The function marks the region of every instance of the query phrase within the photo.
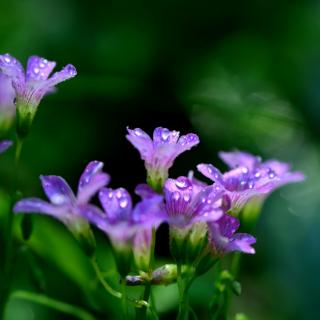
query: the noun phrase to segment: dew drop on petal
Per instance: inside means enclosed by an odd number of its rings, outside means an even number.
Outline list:
[[[176,191],[172,194],[172,199],[176,201],[178,201],[180,198],[180,193]]]
[[[191,198],[189,194],[185,194],[183,197],[183,198],[185,202],[189,202]]]
[[[125,198],[124,198],[120,200],[119,203],[119,204],[121,208],[125,208],[128,204],[128,200]]]

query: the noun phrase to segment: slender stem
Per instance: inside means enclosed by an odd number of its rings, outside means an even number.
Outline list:
[[[15,299],[21,299],[31,301],[59,311],[63,313],[68,314],[83,320],[94,320],[95,318],[85,310],[76,306],[68,304],[41,294],[26,291],[18,290],[11,294],[10,298]]]
[[[149,274],[149,278],[151,278],[154,264],[155,240],[156,242],[156,232],[155,228],[152,228],[152,234],[150,251],[149,264],[148,272]],[[151,292],[151,285],[150,283],[146,283],[143,295],[143,300],[147,302],[148,304],[150,296]],[[146,319],[147,312],[147,308],[142,308],[139,310],[137,310],[136,317],[137,320],[142,320]],[[152,308],[152,312],[156,314],[155,309],[154,311],[153,307],[151,303],[150,311]]]
[[[129,315],[128,308],[127,299],[126,284],[126,280],[124,277],[122,280],[121,278],[122,292],[122,304],[124,320],[125,320],[129,319]]]
[[[24,140],[21,138],[17,136],[16,142],[15,159],[15,165],[18,166],[21,154],[23,144]]]
[[[122,297],[122,294],[111,287],[104,278],[102,273],[98,265],[95,257],[94,256],[91,260],[91,263],[100,282],[105,289],[113,296],[119,299],[123,298]]]
[[[22,148],[23,144],[23,140],[17,137],[15,155],[15,167],[11,195],[11,210],[8,216],[6,228],[6,233],[5,240],[6,238],[5,252],[4,269],[4,273],[3,282],[0,291],[0,319],[3,317],[6,305],[9,297],[13,272],[13,266],[15,257],[13,250],[13,222],[14,216],[12,211],[15,201],[16,195],[15,197],[16,192],[19,168],[19,162]]]
[[[182,276],[181,264],[177,262],[177,281],[179,292],[179,310],[177,319],[180,320],[187,320],[189,311],[188,308],[188,297],[187,293],[189,287],[185,278],[184,280]]]

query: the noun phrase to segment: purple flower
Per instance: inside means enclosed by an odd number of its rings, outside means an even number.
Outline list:
[[[14,103],[15,93],[14,89],[12,86],[12,82],[9,77],[1,73],[0,74],[0,130],[7,130],[10,126],[14,117],[15,113],[15,107]]]
[[[194,183],[186,177],[182,176],[175,179],[168,178],[164,185],[165,205],[167,216],[167,221],[172,227],[183,228],[191,226],[196,222],[211,221],[217,220],[223,215],[224,211],[223,207],[224,201],[223,192],[225,191],[219,186],[205,186],[199,183]]]
[[[102,210],[88,203],[93,196],[103,187],[109,182],[110,178],[108,174],[102,172],[103,162],[93,161],[88,164],[80,178],[78,186],[78,191],[76,197],[67,182],[62,177],[53,175],[40,177],[44,191],[50,201],[48,202],[38,198],[26,198],[19,201],[14,205],[14,213],[40,213],[52,216],[57,219],[63,222],[75,236],[78,240],[80,234],[83,232],[89,232],[89,226],[85,219],[88,215],[97,214]]]
[[[251,246],[257,241],[254,237],[248,234],[240,233],[235,233],[238,228],[239,228],[240,224],[238,219],[234,217],[227,214],[225,214],[217,221],[212,223],[208,223],[209,235],[209,241],[215,253],[221,256],[229,252],[237,251],[246,253],[251,254],[255,254],[255,249]]]
[[[31,56],[28,60],[26,72],[24,70],[20,62],[16,59],[8,54],[0,55],[0,71],[11,79],[16,96],[16,101],[18,120],[18,128],[21,132],[19,134],[26,135],[32,122],[38,106],[42,98],[46,93],[51,92],[57,84],[73,77],[77,74],[75,67],[70,64],[66,65],[62,70],[50,75],[56,64],[55,62],[36,56]]]
[[[151,255],[152,228],[156,228],[161,224],[163,213],[163,197],[151,191],[143,185],[139,185],[135,192],[143,198],[133,208],[131,196],[126,189],[122,188],[115,189],[103,188],[99,193],[99,199],[105,212],[89,212],[87,219],[108,235],[114,249],[114,253],[118,271],[122,276],[126,276],[130,269],[130,265],[132,253],[138,269],[148,271]]]
[[[6,151],[12,144],[12,141],[8,140],[4,140],[0,142],[0,153],[2,153]]]
[[[305,178],[301,172],[291,172],[288,164],[273,160],[262,162],[260,158],[241,152],[228,153],[224,152],[219,155],[232,169],[226,173],[222,174],[217,168],[210,164],[199,164],[197,167],[201,173],[225,189],[231,201],[231,209],[236,212],[240,210],[251,198],[256,197],[263,199],[274,190],[279,187],[286,184],[301,181]]]
[[[133,207],[131,197],[127,190],[123,188],[114,189],[108,188],[102,188],[99,193],[99,198],[104,211],[105,212],[91,212],[85,217],[90,221],[107,234],[108,234],[112,242],[115,247],[127,246],[131,244],[135,235],[139,232],[146,229],[150,229],[154,226],[158,225],[163,213],[162,205],[163,197],[154,193],[139,193],[139,187],[137,193],[142,196],[142,200]]]
[[[182,153],[190,149],[199,143],[199,139],[197,135],[192,133],[185,135],[179,137],[179,131],[171,131],[166,128],[159,127],[154,130],[153,139],[146,133],[142,130],[138,128],[132,130],[128,128],[127,129],[129,133],[126,137],[140,153],[141,157],[145,162],[145,166],[147,170],[148,178],[148,182],[157,190],[161,189],[164,182],[168,176],[168,169],[172,166],[175,159]]]

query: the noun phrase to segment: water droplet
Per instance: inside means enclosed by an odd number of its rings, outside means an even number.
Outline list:
[[[183,198],[185,202],[189,202],[191,198],[190,194],[184,194]]]
[[[120,200],[119,203],[119,204],[121,208],[125,208],[128,204],[128,200],[125,198],[124,198]]]
[[[260,178],[261,177],[261,173],[258,171],[257,171],[254,176],[256,177],[254,178]]]
[[[33,70],[34,73],[37,74],[40,72],[39,68],[35,67]]]
[[[138,128],[134,130],[134,134],[137,136],[142,136],[142,132],[140,128],[139,130]]]
[[[271,179],[275,178],[276,174],[272,169],[269,169],[268,173],[268,177]]]
[[[175,182],[176,186],[180,189],[185,189],[189,187],[190,185],[191,187],[191,185],[187,178],[181,177],[182,178],[178,178]]]
[[[176,191],[176,193],[175,191],[172,195],[173,200],[178,201],[180,198],[180,193]]]
[[[247,167],[243,167],[242,169],[242,173],[247,174],[249,170],[248,169]]]
[[[72,76],[76,75],[77,72],[76,71],[75,67],[72,65],[68,65],[66,68],[68,74]]]
[[[116,197],[119,199],[123,197],[123,194],[121,190],[118,190],[116,193]]]
[[[254,185],[254,182],[252,181],[251,180],[248,184],[249,189],[253,189]]]
[[[113,192],[111,190],[108,194],[109,199],[112,199],[113,197]]]
[[[8,65],[11,61],[11,60],[10,56],[6,55],[5,54],[4,60]]]
[[[163,141],[167,141],[169,137],[170,133],[171,132],[167,129],[163,129],[161,133],[161,137]]]

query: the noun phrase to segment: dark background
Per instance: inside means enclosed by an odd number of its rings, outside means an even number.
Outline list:
[[[138,154],[125,138],[126,127],[140,127],[149,133],[157,126],[200,134],[201,145],[180,157],[170,172],[173,177],[185,174],[201,162],[210,162],[225,168],[217,156],[218,150],[243,149],[267,158],[273,157],[292,163],[294,169],[303,171],[308,179],[303,183],[285,187],[275,193],[267,200],[255,233],[258,239],[255,256],[245,257],[241,275],[243,290],[241,297],[234,299],[233,310],[244,312],[252,319],[265,320],[276,319],[315,319],[319,316],[318,305],[320,286],[318,274],[320,263],[319,253],[320,205],[319,161],[320,81],[320,1],[164,1],[140,2],[126,0],[114,1],[17,0],[2,1],[0,15],[0,52],[10,53],[25,64],[29,55],[36,54],[58,62],[57,69],[70,62],[78,69],[78,77],[60,85],[56,94],[45,97],[39,108],[32,131],[25,144],[22,154],[20,185],[25,196],[43,196],[38,179],[39,174],[55,174],[63,176],[75,188],[80,174],[88,161],[95,159],[105,161],[105,170],[112,175],[111,187],[124,186],[132,192],[136,184],[144,181],[145,171]],[[15,280],[15,289],[43,290],[49,295],[84,307],[97,316],[113,318],[120,305],[97,288],[90,265],[63,226],[47,217],[34,216],[34,234],[20,255]],[[21,300],[11,299],[6,319],[61,319],[61,314]],[[203,316],[213,289],[212,275],[207,275],[196,282],[191,292],[193,307]],[[157,308],[168,318],[176,306],[176,287],[156,288]],[[109,270],[110,279],[115,279],[112,260],[105,237],[97,231],[99,258],[104,269]],[[9,183],[13,150],[1,157],[1,178],[4,186]],[[39,289],[30,266],[30,259],[43,269],[43,287]],[[164,228],[157,249],[165,262],[167,245]],[[2,189],[0,206],[6,208],[6,195]]]

